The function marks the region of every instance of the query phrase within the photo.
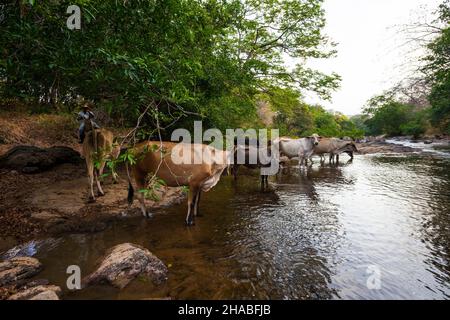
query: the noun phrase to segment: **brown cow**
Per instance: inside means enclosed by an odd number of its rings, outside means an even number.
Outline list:
[[[198,216],[198,209],[201,191],[207,192],[217,184],[223,172],[228,166],[232,153],[228,151],[219,150],[203,144],[192,144],[156,141],[148,141],[136,145],[131,151],[135,155],[137,162],[131,166],[131,171],[135,181],[138,190],[142,190],[147,188],[147,180],[153,176],[163,180],[167,186],[172,187],[185,186],[189,186],[188,203],[188,209],[186,219],[186,224],[190,226],[194,224],[194,216]],[[145,205],[144,194],[139,192],[138,197],[143,215],[149,218],[150,214],[147,211]],[[129,177],[128,203],[132,205],[134,194],[134,188],[131,182],[130,176]],[[203,158],[198,158],[203,154]]]
[[[329,162],[334,161],[335,155],[338,162],[339,160],[339,155],[344,152],[349,154],[352,160],[353,158],[353,153],[358,151],[354,142],[350,141],[347,141],[335,138],[322,138],[317,146],[315,147],[313,155],[319,155],[322,161],[324,161],[324,154],[329,153]]]
[[[82,146],[87,168],[88,177],[90,189],[89,202],[95,202],[94,188],[93,185],[95,179],[98,191],[98,196],[103,196],[104,194],[99,177],[102,176],[107,159],[116,159],[120,153],[120,146],[114,146],[113,141],[114,137],[112,132],[103,128],[97,129],[93,129],[92,125],[90,121],[86,121],[86,135]],[[117,181],[117,176],[113,171],[113,178],[116,183]],[[95,162],[98,160],[99,164],[96,168]]]

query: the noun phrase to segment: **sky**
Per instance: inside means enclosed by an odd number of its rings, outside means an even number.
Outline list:
[[[326,13],[327,25],[324,31],[332,41],[338,44],[336,48],[338,52],[336,58],[316,60],[308,62],[308,66],[327,73],[336,72],[342,77],[341,88],[333,94],[331,102],[323,101],[309,93],[304,99],[309,103],[320,104],[331,110],[339,111],[347,115],[354,115],[360,113],[368,100],[375,95],[381,93],[403,79],[412,68],[410,61],[414,61],[425,52],[416,44],[408,44],[409,35],[402,30],[404,25],[423,20],[432,21],[434,17],[433,13],[443,0],[325,0],[324,7]]]

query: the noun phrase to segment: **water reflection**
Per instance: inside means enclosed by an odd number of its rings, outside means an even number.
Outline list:
[[[96,260],[111,246],[125,242],[133,242],[149,248],[167,264],[171,264],[168,283],[156,289],[147,283],[136,281],[120,292],[108,287],[94,287],[74,293],[66,292],[66,298],[115,298],[120,299],[161,297],[222,299],[226,298],[261,299],[353,299],[450,298],[449,250],[450,246],[450,163],[448,159],[420,155],[406,156],[392,155],[388,156],[359,156],[351,163],[342,162],[339,166],[316,163],[304,171],[297,167],[285,168],[282,175],[270,178],[270,188],[261,192],[257,172],[243,172],[238,181],[225,177],[214,190],[205,195],[202,202],[202,216],[194,228],[185,228],[183,222],[184,204],[161,210],[150,220],[135,218],[116,222],[107,230],[94,234],[65,236],[50,252],[38,251],[35,256],[42,260],[46,268],[41,276],[63,286],[66,278],[65,269],[69,264],[79,264],[85,275],[93,270]],[[381,287],[378,291],[367,288],[368,272],[374,265],[381,271]]]

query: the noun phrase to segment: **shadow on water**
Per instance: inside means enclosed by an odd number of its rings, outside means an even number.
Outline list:
[[[161,210],[151,219],[133,218],[116,222],[107,230],[93,234],[67,235],[58,239],[51,239],[30,251],[47,266],[40,276],[65,287],[67,265],[78,264],[85,275],[93,271],[96,261],[108,248],[119,243],[132,242],[147,247],[169,266],[169,279],[165,285],[155,288],[149,283],[139,279],[121,291],[104,286],[91,287],[77,292],[66,292],[65,299],[90,298],[134,299],[170,297],[177,299],[187,298],[228,299],[326,299],[349,298],[375,299],[428,298],[450,298],[449,250],[450,246],[450,164],[448,159],[423,155],[405,156],[392,155],[388,156],[359,156],[352,162],[337,165],[321,164],[317,161],[309,169],[286,168],[280,176],[271,177],[269,189],[261,191],[257,172],[242,170],[237,183],[229,177],[223,177],[220,183],[202,198],[201,211],[204,216],[198,219],[195,227],[187,228],[183,226],[184,204]],[[374,268],[379,271],[379,288],[371,289],[366,285]]]

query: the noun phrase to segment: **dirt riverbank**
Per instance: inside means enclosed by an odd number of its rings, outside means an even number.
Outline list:
[[[17,171],[0,171],[0,204],[0,235],[10,241],[2,241],[3,244],[20,242],[44,235],[49,236],[67,232],[89,232],[101,230],[106,227],[109,221],[135,215],[141,215],[137,200],[130,209],[126,201],[127,193],[127,183],[125,171],[120,173],[119,183],[113,185],[111,177],[106,178],[104,183],[106,195],[97,199],[96,203],[87,203],[87,197],[88,185],[84,166],[81,162],[79,165],[71,164],[60,165],[48,171],[31,175],[17,172]],[[154,210],[180,202],[184,199],[185,195],[179,188],[167,188],[161,195],[161,199],[158,203],[147,200],[147,206]],[[7,248],[0,248],[0,252]]]

